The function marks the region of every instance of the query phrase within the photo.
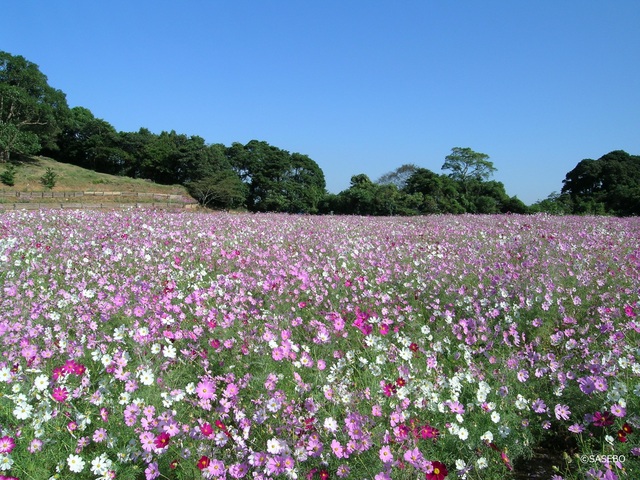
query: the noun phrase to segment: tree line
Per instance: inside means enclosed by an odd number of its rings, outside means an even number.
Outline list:
[[[246,144],[236,142],[229,146],[217,143],[209,145],[202,137],[163,131],[156,135],[144,127],[136,132],[122,132],[84,107],[69,108],[65,93],[50,86],[46,77],[35,64],[22,57],[0,51],[0,162],[11,166],[24,157],[38,154],[103,173],[147,179],[162,184],[181,184],[204,206],[220,209],[244,208],[256,212],[322,213],[371,215],[408,215],[442,213],[528,213],[532,212],[629,215],[640,214],[640,157],[616,150],[597,160],[583,159],[565,178],[561,191],[528,207],[515,196],[508,195],[503,184],[491,179],[496,170],[488,155],[467,148],[455,147],[445,159],[441,174],[412,164],[403,165],[373,181],[364,173],[352,176],[349,188],[337,194],[327,193],[323,171],[315,161],[302,153],[291,153],[262,141],[252,140]]]

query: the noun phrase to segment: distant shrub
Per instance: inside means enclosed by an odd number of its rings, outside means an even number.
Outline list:
[[[6,168],[0,175],[0,182],[8,186],[15,186],[15,173],[16,169],[14,165],[8,164]]]
[[[55,187],[57,180],[58,174],[51,169],[52,168],[47,168],[46,172],[43,175],[40,179],[41,184],[46,188],[51,189]]]

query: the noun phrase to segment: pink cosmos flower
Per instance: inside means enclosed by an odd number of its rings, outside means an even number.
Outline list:
[[[532,405],[532,409],[537,413],[542,413],[546,412],[547,408],[546,405],[542,399],[538,398],[538,399],[534,401]]]
[[[145,470],[145,476],[146,480],[153,480],[158,477],[159,477],[160,473],[156,462],[153,462],[149,464]]]
[[[460,414],[464,414],[465,412],[464,406],[459,402],[457,401],[451,401],[447,404],[449,408],[452,413]]]
[[[615,416],[620,418],[625,416],[626,414],[626,409],[619,404],[613,404],[611,408],[611,413]]]
[[[606,380],[602,377],[596,377],[594,380],[594,384],[597,391],[603,392],[607,390],[608,389],[608,385]]]
[[[269,458],[267,462],[266,467],[267,471],[272,475],[281,475],[284,471],[284,456],[276,455]]]
[[[383,463],[389,463],[393,462],[393,455],[389,446],[388,445],[382,447],[379,452],[379,456]]]
[[[411,449],[406,451],[403,457],[406,462],[410,463],[414,467],[418,465],[422,460],[423,456],[419,449],[417,447],[413,449]]]
[[[240,479],[245,477],[248,472],[248,467],[246,464],[242,463],[240,464],[234,464],[228,467],[228,473],[232,478],[236,479]]]
[[[42,450],[43,444],[43,442],[39,439],[33,439],[30,444],[28,448],[29,453],[36,453]]]
[[[574,424],[569,427],[568,428],[569,431],[573,433],[580,433],[584,431],[584,427],[578,424]]]
[[[219,478],[217,477],[223,478],[225,473],[225,466],[223,462],[219,460],[211,460],[209,465],[207,468],[207,472],[215,478]]]
[[[577,379],[581,391],[586,394],[589,395],[594,392],[596,388],[593,379],[590,377],[585,377]]]
[[[279,361],[283,359],[285,355],[284,351],[282,347],[277,347],[272,350],[272,357],[275,361]]]
[[[108,435],[107,430],[103,428],[98,428],[94,433],[93,437],[93,441],[97,443],[100,443],[106,440]]]
[[[568,420],[571,413],[569,407],[566,405],[557,404],[554,409],[556,418],[559,420]]]
[[[344,464],[342,464],[337,468],[336,472],[336,476],[340,478],[343,478],[348,476],[350,472],[350,469],[348,465]]]
[[[225,389],[225,396],[230,397],[234,397],[239,393],[239,389],[237,385],[234,383],[229,383]]]
[[[147,452],[152,452],[155,447],[155,435],[151,432],[146,431],[141,433],[139,437],[142,449]]]
[[[331,448],[334,454],[337,458],[343,458],[344,456],[344,448],[337,439],[333,439],[331,443]]]
[[[196,393],[200,399],[209,399],[213,398],[215,391],[215,384],[209,380],[204,380],[199,382],[196,388]]]

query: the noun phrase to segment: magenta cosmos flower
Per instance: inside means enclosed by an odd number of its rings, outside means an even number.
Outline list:
[[[66,388],[62,387],[57,387],[53,389],[52,395],[53,399],[59,402],[63,402],[67,399],[68,395]]]
[[[0,453],[5,454],[9,454],[15,447],[15,441],[12,437],[6,436],[4,436],[0,438]]]

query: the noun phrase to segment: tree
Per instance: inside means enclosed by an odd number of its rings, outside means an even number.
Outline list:
[[[156,140],[157,136],[146,128],[141,128],[136,132],[118,132],[118,145],[120,150],[124,152],[124,164],[123,174],[133,178],[143,178],[142,165],[145,161],[144,154],[147,150],[147,146]]]
[[[337,195],[328,197],[330,210],[343,214],[386,216],[401,215],[414,215],[419,213],[419,206],[423,196],[419,194],[409,194],[399,189],[393,184],[374,184],[366,174],[359,174],[351,177],[350,187]]]
[[[502,182],[490,181],[483,182],[477,181],[472,181],[466,197],[472,206],[468,211],[475,213],[487,214],[504,213],[527,213],[528,210],[525,204],[516,197],[509,197]]]
[[[251,211],[271,211],[295,213],[316,213],[325,192],[325,181],[324,174],[318,165],[312,159],[305,155],[297,153],[292,154],[262,141],[253,140],[245,145],[235,143],[227,149],[227,156],[235,172],[248,187],[247,206]]]
[[[9,163],[5,169],[0,175],[0,182],[8,186],[15,186],[15,176],[16,170],[13,164]]]
[[[198,200],[201,205],[211,208],[219,208],[223,209],[236,208],[243,206],[245,202],[246,192],[246,188],[236,173],[231,170],[223,170],[210,174],[204,178],[188,183],[187,188],[191,196]]]
[[[579,162],[576,167],[566,174],[561,193],[570,196],[573,207],[573,213],[582,213],[593,214],[606,213],[624,216],[640,214],[640,156],[633,156],[622,150],[617,150],[604,155],[597,160],[585,159]]]
[[[41,176],[40,181],[43,186],[48,189],[54,188],[57,182],[57,178],[58,176],[56,172],[54,172],[52,168],[48,167],[43,175]]]
[[[342,205],[344,210],[341,213],[361,215],[375,215],[376,211],[376,206],[375,204],[377,192],[377,187],[366,174],[359,174],[351,177],[349,189],[338,194],[343,198]]]
[[[200,178],[207,173],[205,166],[207,164],[209,151],[203,138],[196,136],[189,136],[172,131],[168,132],[164,131],[152,138],[152,141],[146,144],[141,154],[142,159],[140,167],[141,176],[163,184],[185,184]]]
[[[61,124],[68,112],[65,94],[49,86],[45,75],[41,73],[37,65],[28,61],[23,56],[15,56],[0,50],[0,162],[7,162],[13,153],[28,155],[36,153],[43,148],[52,150],[56,148],[55,139]]]
[[[430,170],[423,168],[418,168],[414,174],[408,179],[404,191],[409,194],[422,194],[422,200],[419,207],[420,212],[429,214],[438,213],[465,213],[465,208],[460,204],[463,200],[463,194],[460,190],[459,183],[448,176],[436,174]]]
[[[114,127],[104,120],[95,118],[91,111],[82,107],[75,107],[70,110],[69,115],[58,138],[58,151],[55,156],[58,160],[80,166],[89,169],[110,174],[123,174],[127,155],[119,146],[119,139],[118,134]]]
[[[383,175],[376,181],[377,184],[382,185],[393,185],[400,189],[404,188],[409,178],[420,168],[413,164],[403,164],[403,165],[394,170]]]
[[[571,200],[568,194],[561,194],[557,192],[551,192],[546,199],[540,200],[533,204],[530,208],[531,212],[536,213],[542,212],[557,215],[563,215],[572,213],[572,209]]]
[[[485,181],[489,179],[496,170],[492,162],[488,161],[489,156],[482,153],[476,152],[469,148],[464,148],[456,147],[452,149],[452,153],[446,157],[441,170],[451,170],[449,177],[460,182],[465,186],[469,180]]]

